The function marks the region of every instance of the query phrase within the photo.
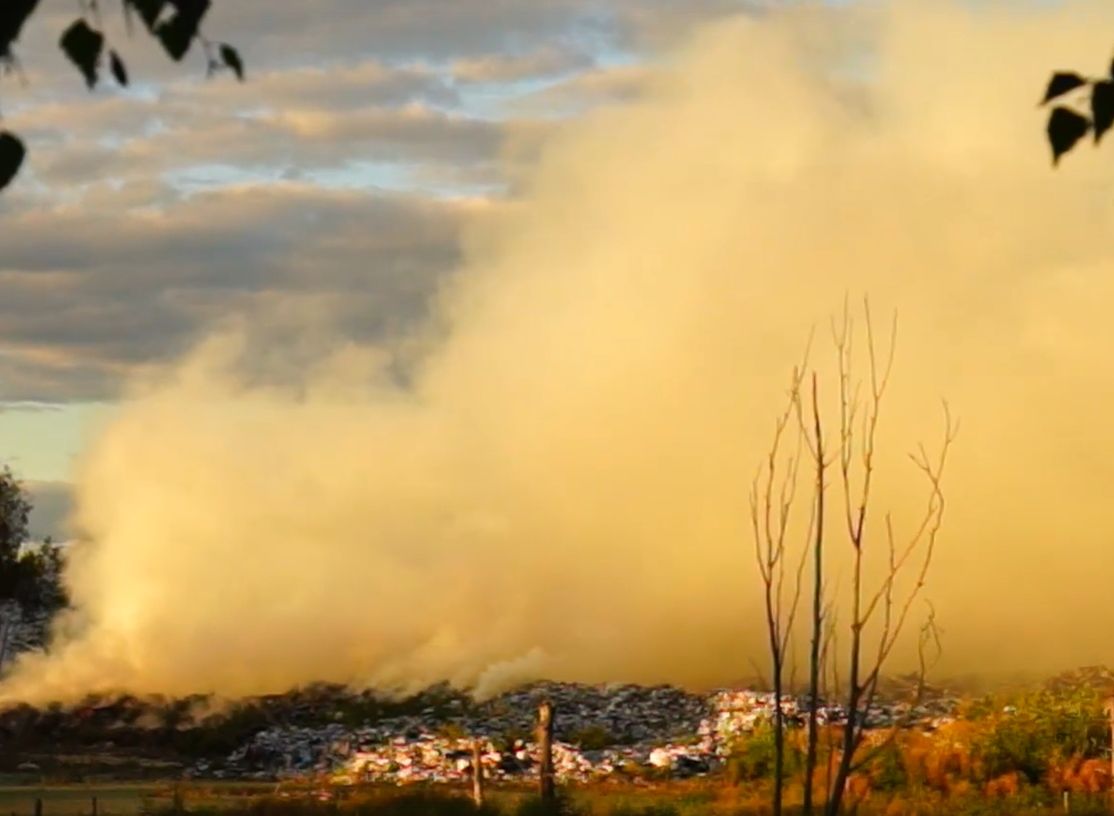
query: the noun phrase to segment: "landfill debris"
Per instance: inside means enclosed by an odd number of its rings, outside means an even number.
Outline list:
[[[744,689],[727,689],[700,696],[671,687],[596,686],[562,683],[539,683],[466,708],[456,701],[446,706],[354,727],[335,722],[320,726],[274,726],[260,731],[220,763],[200,763],[194,774],[213,777],[271,779],[314,776],[339,784],[382,782],[401,784],[462,781],[471,778],[474,741],[479,740],[485,777],[496,781],[537,778],[538,753],[532,735],[538,700],[549,699],[555,708],[554,769],[558,781],[588,781],[614,775],[656,774],[682,778],[707,774],[722,766],[737,742],[774,717],[775,695]],[[898,702],[872,704],[863,723],[868,728],[904,727],[931,730],[954,718],[957,700],[941,696],[915,706]],[[803,724],[808,712],[807,701],[783,695],[780,706],[790,723]],[[847,719],[839,705],[822,705],[816,711],[821,723],[841,724]]]

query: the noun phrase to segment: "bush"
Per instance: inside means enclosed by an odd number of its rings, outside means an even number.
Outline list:
[[[764,724],[757,727],[747,736],[737,742],[726,764],[728,778],[735,783],[771,778],[774,772],[775,758],[775,748],[774,729],[771,724]],[[787,735],[785,743],[784,770],[787,777],[796,772],[800,765],[800,757]]]
[[[673,805],[668,803],[660,802],[639,806],[635,806],[625,803],[616,806],[610,810],[609,816],[678,816],[678,809]]]
[[[563,792],[558,790],[554,799],[548,802],[537,796],[532,796],[522,799],[515,810],[515,816],[588,816],[585,812],[580,808]],[[428,813],[421,816],[429,816]]]
[[[607,729],[598,725],[588,725],[570,734],[570,742],[577,745],[582,750],[601,750],[617,743],[616,737]]]
[[[894,791],[908,787],[909,777],[901,748],[894,742],[889,742],[880,748],[870,764],[869,774],[873,788],[883,791]]]
[[[1102,698],[1090,689],[1073,689],[1063,692],[1043,691],[1019,697],[985,720],[986,731],[976,741],[974,753],[983,768],[984,778],[991,778],[1014,771],[1021,773],[1029,783],[1036,784],[1045,779],[1050,768],[1062,758],[1073,757],[1088,759],[1100,757],[1109,745],[1108,727],[1103,712]]]

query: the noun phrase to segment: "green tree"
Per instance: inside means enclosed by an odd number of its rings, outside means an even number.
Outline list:
[[[61,579],[63,555],[60,547],[48,539],[39,546],[30,546],[29,518],[32,506],[24,487],[7,465],[0,469],[0,602],[14,600],[26,611],[54,611],[66,605],[67,601]]]

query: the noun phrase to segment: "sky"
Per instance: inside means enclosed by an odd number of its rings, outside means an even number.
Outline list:
[[[945,512],[922,600],[933,603],[946,643],[941,672],[1045,672],[1109,660],[1108,576],[1114,568],[1112,381],[1114,178],[1109,145],[1082,145],[1053,169],[1038,101],[1051,70],[1109,71],[1114,11],[1105,0],[1043,3],[901,0],[831,4],[559,0],[338,0],[333,4],[220,2],[207,35],[239,44],[250,72],[246,84],[165,65],[145,42],[127,43],[136,89],[88,94],[50,46],[50,14],[23,45],[29,82],[7,90],[4,120],[28,140],[30,169],[0,199],[0,374],[6,454],[32,484],[45,532],[71,509],[76,532],[65,576],[75,607],[58,621],[48,654],[26,656],[0,688],[0,698],[74,697],[92,691],[261,693],[321,679],[403,689],[443,680],[488,692],[526,678],[719,685],[748,674],[763,648],[748,496],[785,399],[786,376],[807,351],[830,441],[836,445],[841,381],[830,330],[846,301],[854,318],[851,389],[870,387],[867,324],[884,346],[896,311],[897,350],[873,463],[868,580],[885,567],[889,535],[927,547],[917,519]],[[939,495],[907,454],[938,455],[945,399],[960,426]],[[847,586],[849,543],[836,517],[826,550],[833,595]],[[795,553],[807,542],[808,503],[797,503],[789,521]],[[853,502],[863,474],[852,468],[847,484],[831,483],[832,503]],[[913,666],[910,642],[894,658]]]
[[[9,126],[23,136],[31,152],[22,176],[0,201],[4,237],[0,251],[0,455],[38,495],[34,534],[66,536],[61,513],[74,460],[131,375],[180,356],[220,321],[284,302],[286,308],[328,308],[355,339],[389,337],[424,314],[427,300],[458,261],[458,227],[487,202],[512,195],[514,179],[501,158],[509,150],[526,162],[541,136],[586,109],[638,93],[641,65],[692,25],[755,6],[739,0],[701,0],[679,4],[658,0],[456,1],[342,0],[323,15],[302,4],[246,0],[216,3],[205,24],[208,37],[238,45],[252,80],[241,86],[225,75],[206,81],[201,54],[191,53],[182,65],[170,64],[145,36],[127,37],[118,8],[106,9],[106,30],[131,69],[132,87],[124,91],[105,81],[90,94],[54,43],[71,16],[72,2],[45,0],[18,47],[27,82],[7,78],[0,92]]]

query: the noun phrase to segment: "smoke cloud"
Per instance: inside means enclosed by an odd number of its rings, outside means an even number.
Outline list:
[[[258,326],[220,330],[163,379],[139,386],[81,460],[77,522],[90,540],[76,549],[68,577],[78,611],[61,625],[48,655],[25,658],[2,690],[7,698],[52,699],[99,689],[248,694],[320,679],[409,689],[442,679],[486,691],[527,677],[716,684],[750,675],[764,639],[746,496],[807,335],[816,327],[812,358],[830,400],[835,363],[826,323],[847,294],[869,293],[876,315],[900,313],[898,352],[881,432],[878,507],[908,526],[925,490],[905,452],[940,438],[939,398],[946,397],[963,424],[945,480],[948,515],[928,589],[946,638],[943,671],[1057,668],[1107,658],[1114,527],[1107,494],[1114,479],[1114,320],[1114,189],[1109,150],[1081,147],[1053,173],[1036,102],[1052,68],[1106,69],[1114,14],[1107,4],[904,2],[866,7],[801,6],[712,25],[663,62],[638,100],[589,114],[552,137],[518,199],[480,214],[465,239],[467,260],[410,339],[404,375],[390,350],[335,344],[291,381],[245,376]]]

